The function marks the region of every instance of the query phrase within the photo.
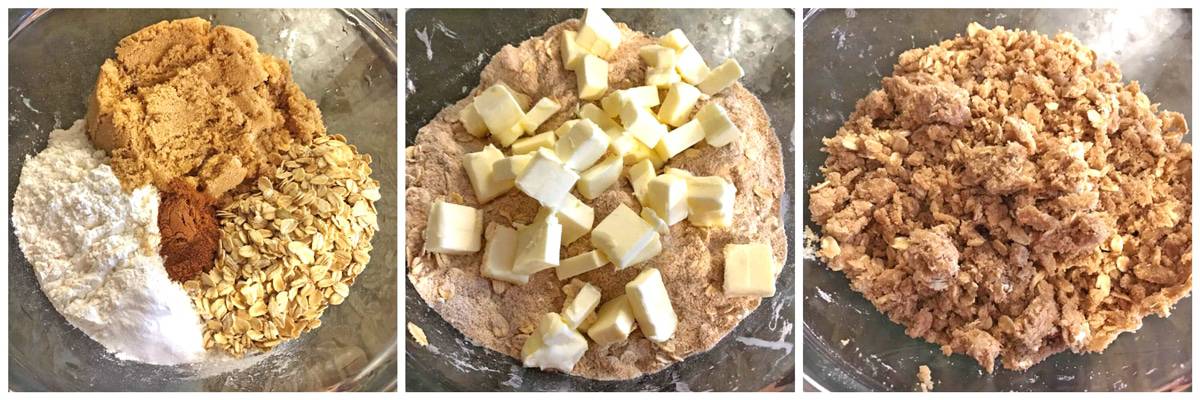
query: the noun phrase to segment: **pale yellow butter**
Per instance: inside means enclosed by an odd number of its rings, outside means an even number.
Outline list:
[[[677,127],[685,123],[690,115],[701,94],[700,91],[693,86],[685,83],[672,83],[667,94],[663,101],[657,115],[658,119],[662,122],[671,126]]]
[[[660,271],[656,268],[647,268],[625,286],[625,292],[639,327],[647,338],[655,342],[664,342],[670,339],[674,334],[678,323],[678,319],[672,305]]]
[[[494,164],[504,158],[503,153],[494,146],[489,144],[480,151],[463,155],[462,161],[473,190],[479,203],[486,203],[503,194],[514,187],[513,179],[499,179],[494,174]]]
[[[587,335],[598,345],[606,345],[626,340],[636,327],[636,318],[628,301],[628,296],[623,294],[601,305],[596,320],[587,331]]]
[[[728,296],[745,296],[768,297],[773,296],[775,292],[775,275],[776,269],[770,245],[761,243],[752,243],[750,244],[730,244],[725,247],[724,293]]]
[[[698,120],[692,120],[671,131],[664,135],[658,144],[654,149],[660,158],[665,159],[669,159],[700,142],[704,139],[706,134]]]
[[[430,252],[446,254],[466,254],[478,251],[481,247],[482,225],[483,213],[472,207],[439,201],[431,205],[426,228],[424,233],[425,249]]]
[[[561,260],[560,264],[556,269],[556,275],[559,280],[564,280],[596,269],[608,264],[610,260],[602,253],[596,250],[592,250],[581,254]]]
[[[731,85],[744,75],[744,71],[735,59],[727,59],[718,67],[710,71],[698,85],[698,88],[703,94],[714,95]]]

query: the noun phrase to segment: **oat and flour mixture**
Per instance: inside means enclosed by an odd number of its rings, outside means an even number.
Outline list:
[[[908,335],[942,345],[944,353],[966,353],[991,372],[998,356],[1008,369],[1024,369],[1060,351],[1093,352],[1103,351],[1121,332],[1136,330],[1149,313],[1165,314],[1191,288],[1191,145],[1182,141],[1188,127],[1181,113],[1159,110],[1135,83],[1122,84],[1120,70],[1112,62],[1100,63],[1094,53],[1065,32],[1054,37],[971,24],[965,36],[901,54],[893,76],[882,79],[882,88],[861,99],[845,125],[823,143],[828,156],[822,171],[826,180],[810,188],[811,217],[822,227],[820,255],[832,270],[846,273],[854,287],[896,322],[906,325]]]

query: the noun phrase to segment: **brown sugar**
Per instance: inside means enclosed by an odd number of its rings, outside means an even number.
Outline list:
[[[119,41],[115,58],[108,59],[101,67],[87,113],[88,134],[96,146],[111,153],[113,170],[127,190],[150,182],[162,190],[179,178],[216,198],[245,180],[274,169],[282,152],[294,141],[307,142],[326,131],[314,102],[306,97],[292,79],[290,69],[285,61],[259,52],[254,37],[239,29],[223,26],[214,27],[202,18],[157,22]]]
[[[176,181],[169,186],[170,192],[164,192],[159,206],[158,225],[162,239],[160,250],[169,277],[176,282],[185,282],[212,268],[218,247],[221,234],[215,215],[214,199],[206,193],[200,192],[184,183]]]
[[[1097,62],[1096,54],[1066,32],[1052,38],[1032,32],[990,29],[972,23],[964,36],[900,54],[893,76],[882,79],[882,88],[864,97],[834,137],[824,139],[824,180],[809,190],[811,218],[822,227],[820,255],[832,270],[845,272],[853,287],[912,336],[942,345],[943,353],[966,353],[990,373],[998,356],[1006,369],[1025,369],[1058,352],[1102,352],[1120,333],[1138,329],[1147,314],[1165,315],[1191,288],[1191,145],[1182,140],[1188,129],[1182,114],[1158,109],[1136,83],[1123,83],[1117,65]]]

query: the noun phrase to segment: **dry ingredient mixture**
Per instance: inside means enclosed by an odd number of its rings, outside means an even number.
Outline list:
[[[483,252],[455,256],[424,252],[425,232],[430,204],[438,200],[475,207],[484,213],[484,227],[492,222],[506,226],[531,223],[539,209],[537,201],[514,190],[484,204],[479,204],[460,160],[464,154],[478,151],[489,142],[470,135],[459,121],[459,113],[480,91],[501,82],[534,99],[547,96],[569,111],[583,105],[577,95],[576,73],[563,69],[560,51],[563,29],[579,30],[580,20],[572,19],[549,28],[543,35],[500,49],[483,70],[479,86],[466,98],[441,111],[435,119],[419,130],[414,144],[407,148],[406,231],[408,277],[423,300],[474,343],[521,360],[522,345],[546,312],[561,310],[570,288],[550,273],[535,274],[521,287],[480,276]],[[627,340],[608,345],[591,345],[570,374],[601,380],[630,379],[662,369],[686,357],[710,349],[761,303],[759,297],[728,297],[722,292],[724,249],[730,243],[770,243],[774,260],[785,260],[788,249],[778,212],[785,180],[778,142],[761,102],[737,83],[696,107],[715,101],[725,108],[744,136],[723,147],[693,147],[670,159],[665,166],[685,169],[699,176],[717,175],[727,177],[737,189],[733,225],[727,228],[698,228],[688,223],[674,224],[663,238],[663,251],[647,263],[660,270],[678,317],[678,328],[671,340],[654,344],[637,330]],[[608,86],[614,90],[644,85],[645,69],[637,50],[658,40],[618,23],[622,38],[616,53],[609,59]],[[625,293],[625,284],[638,275],[640,267],[614,271],[610,265],[576,277],[597,287],[605,300]],[[624,175],[612,189],[585,203],[594,208],[597,223],[622,203],[635,210],[642,208]],[[577,240],[561,250],[562,260],[593,249],[587,240]],[[560,111],[544,123],[539,131],[555,129],[574,114]]]
[[[1121,333],[1137,329],[1147,314],[1167,315],[1172,305],[1191,290],[1191,144],[1181,141],[1188,130],[1182,114],[1158,110],[1135,82],[1123,85],[1119,68],[1111,62],[1099,63],[1095,54],[1066,32],[1053,37],[999,27],[989,30],[972,23],[965,36],[901,54],[893,76],[882,79],[882,88],[861,99],[845,125],[823,143],[828,158],[822,170],[826,180],[810,189],[810,212],[822,229],[820,254],[831,270],[845,272],[853,286],[893,320],[907,327],[906,334],[942,345],[943,353],[967,353],[990,372],[998,356],[1005,368],[1023,370],[1060,351],[1100,352]]]
[[[200,322],[185,291],[169,278],[157,250],[160,238],[156,220],[159,198],[154,186],[143,185],[129,192],[123,191],[104,154],[92,147],[84,133],[84,122],[80,120],[67,130],[52,130],[47,148],[25,162],[13,200],[12,221],[21,250],[33,268],[43,292],[65,319],[120,358],[154,364],[174,364],[200,360],[205,353],[201,340]]]

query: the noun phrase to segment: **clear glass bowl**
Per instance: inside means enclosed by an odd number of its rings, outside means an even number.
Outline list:
[[[968,23],[976,21],[987,27],[997,25],[1049,33],[1069,31],[1104,58],[1118,62],[1126,80],[1138,80],[1152,100],[1191,119],[1191,16],[1189,11],[1144,10],[806,10],[804,21],[804,153],[803,180],[808,187],[823,180],[818,169],[826,157],[820,150],[820,138],[833,135],[853,110],[856,101],[879,86],[882,77],[890,75],[898,54],[908,49],[929,46],[964,32]],[[844,275],[829,270],[819,261],[808,255],[804,259],[804,381],[817,389],[837,391],[910,391],[915,388],[917,368],[924,363],[931,367],[938,391],[1157,391],[1188,389],[1191,383],[1191,300],[1187,297],[1176,305],[1169,318],[1147,317],[1141,330],[1124,334],[1101,354],[1060,353],[1025,371],[998,370],[993,374],[983,373],[974,360],[962,355],[943,356],[937,346],[905,335],[903,329],[878,311],[858,293],[851,290]],[[805,225],[820,232],[810,219],[807,202],[803,209]]]
[[[777,294],[763,303],[710,351],[695,355],[660,372],[627,381],[598,381],[524,368],[513,358],[474,345],[424,303],[411,284],[406,284],[406,318],[424,329],[431,346],[422,347],[409,338],[406,342],[406,391],[455,391],[537,390],[555,391],[734,390],[792,390],[795,377],[794,354],[794,260],[790,258],[776,283]],[[606,10],[615,21],[626,23],[633,29],[659,36],[674,28],[683,29],[709,63],[735,56],[747,72],[740,82],[761,99],[782,145],[783,161],[787,175],[782,211],[789,248],[793,249],[794,153],[794,14],[789,10],[612,10]],[[419,128],[427,124],[441,109],[461,99],[479,83],[479,74],[495,52],[506,44],[515,44],[541,33],[554,24],[583,15],[583,9],[508,10],[409,10],[406,14],[406,121],[406,143],[412,143]],[[784,340],[789,345],[770,348],[746,344],[745,338],[761,338],[768,341]]]
[[[359,150],[373,155],[373,177],[381,181],[384,198],[377,203],[381,230],[374,239],[373,258],[344,304],[330,308],[322,318],[323,326],[263,356],[221,365],[158,366],[118,360],[63,319],[44,296],[9,226],[9,389],[13,391],[194,391],[219,390],[280,391],[396,390],[396,346],[396,191],[397,151],[395,15],[363,10],[173,10],[40,10],[10,15],[9,69],[9,200],[15,191],[23,160],[44,148],[50,129],[66,127],[84,116],[86,95],[92,91],[100,64],[112,54],[118,40],[144,26],[163,20],[197,16],[246,30],[257,38],[262,51],[290,61],[295,79],[308,96],[318,102],[330,133],[343,133]]]

